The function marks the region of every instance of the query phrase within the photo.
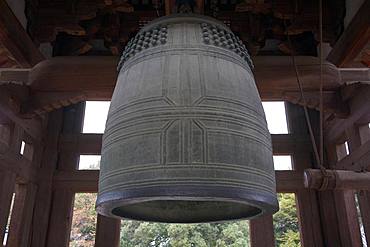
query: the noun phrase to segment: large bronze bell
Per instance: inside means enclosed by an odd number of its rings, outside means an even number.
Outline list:
[[[184,223],[209,222],[249,218],[276,212],[278,207],[275,189],[275,178],[272,157],[271,141],[260,99],[251,70],[252,65],[246,48],[227,26],[213,19],[195,15],[177,15],[157,19],[143,28],[127,45],[118,68],[119,73],[110,108],[103,143],[97,207],[98,212],[104,215],[139,220],[163,222]]]

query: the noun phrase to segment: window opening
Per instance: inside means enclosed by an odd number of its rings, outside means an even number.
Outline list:
[[[3,246],[6,246],[9,233],[10,227],[10,223],[13,209],[15,197],[15,193],[13,193],[11,201],[11,203],[8,216],[7,223],[5,229],[5,231],[3,241]]]
[[[99,170],[100,168],[101,155],[80,155],[79,158],[78,170]]]
[[[24,153],[25,148],[26,144],[23,140],[21,143],[20,152],[20,154],[23,155]]]
[[[336,148],[337,156],[338,160],[340,160],[347,156],[350,152],[348,142],[346,141],[342,143],[337,145]]]
[[[273,155],[274,169],[277,170],[293,170],[292,159],[291,155]]]
[[[286,114],[285,103],[284,101],[264,101],[262,103],[264,110],[268,127],[270,134],[289,134]]]
[[[86,101],[84,118],[83,125],[83,133],[104,133],[106,121],[107,120],[108,112],[110,104],[110,101]]]
[[[249,229],[249,221],[234,221],[223,223],[184,224],[151,223],[139,221],[123,220],[121,226],[120,246],[159,246],[163,247],[170,246],[243,246],[250,246]]]
[[[301,245],[299,226],[296,203],[295,194],[293,193],[279,193],[278,198],[280,210],[273,215],[274,228],[275,238],[275,246],[280,247],[300,247]]]
[[[349,150],[348,142],[347,141],[344,143],[346,154],[347,155],[349,155],[350,151]]]
[[[70,247],[87,247],[94,246],[96,229],[97,215],[95,208],[95,203],[97,195],[96,193],[76,193],[75,195],[74,202],[72,222],[70,238]]]

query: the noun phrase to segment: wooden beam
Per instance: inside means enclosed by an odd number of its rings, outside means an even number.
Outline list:
[[[39,62],[43,60],[44,58],[40,51],[37,49],[27,33],[24,29],[19,22],[17,18],[13,13],[7,4],[5,0],[0,0],[0,42],[9,52],[21,67],[31,67],[35,65]]]
[[[102,139],[102,134],[87,134],[79,133],[77,134],[63,134],[60,139],[59,146],[58,144],[59,150],[59,151],[64,152],[73,152],[79,154],[100,155],[101,151]]]
[[[174,6],[174,0],[165,0],[165,15],[169,15],[172,14]]]
[[[30,69],[19,69],[5,68],[7,69],[2,68],[1,70],[0,68],[0,85],[2,81],[3,82],[16,82],[19,84],[27,84],[28,80],[28,76]]]
[[[79,154],[94,155],[99,155],[101,152],[102,138],[102,134],[87,134],[79,133],[77,134],[62,134],[59,143],[58,148],[60,152],[71,152]],[[307,146],[312,145],[308,137],[302,137],[301,135],[289,134],[271,134],[274,155],[289,155],[300,152],[303,152],[307,150]]]
[[[350,109],[350,116],[346,119],[335,119],[328,123],[325,129],[325,139],[327,143],[333,143],[338,144],[337,141],[344,135],[346,130],[356,124],[364,124],[370,122],[370,113],[369,109],[370,99],[370,85],[361,85],[355,90],[354,94],[348,104]]]
[[[267,99],[281,99],[282,92],[290,92],[299,91],[295,71],[290,57],[264,56],[257,56],[252,59],[255,66],[254,71],[254,75],[259,92],[262,98]],[[319,83],[319,78],[320,64],[318,59],[314,57],[305,57],[301,56],[296,58],[297,67],[304,92],[314,91],[318,90],[320,86]],[[323,65],[324,91],[332,91],[338,88],[341,83],[340,73],[334,65],[326,61]]]
[[[67,189],[74,192],[89,193],[95,193],[98,191],[98,187],[99,171],[97,170],[81,170],[77,171],[57,171],[54,176],[53,181],[53,189]]]
[[[360,53],[370,42],[370,1],[364,1],[364,2],[354,17],[337,42],[328,56],[327,59],[339,67],[349,67],[353,61]]]
[[[335,117],[342,118],[347,118],[349,115],[349,110],[347,105],[341,98],[339,90],[332,91],[323,91],[323,108],[324,114],[334,114]],[[305,102],[301,97],[301,93],[296,91],[290,92],[292,91],[287,91],[283,93],[282,100],[303,106],[307,106],[309,108],[314,109],[318,111],[320,110],[320,93],[317,89],[316,91],[304,91]]]
[[[29,83],[31,90],[32,97],[22,105],[22,112],[27,114],[40,114],[44,112],[48,112],[80,101],[89,100],[110,100],[115,86],[117,77],[116,66],[118,61],[116,57],[90,57],[57,57],[43,62],[34,67],[29,73]],[[260,95],[265,100],[272,100],[291,99],[287,93],[297,95],[298,91],[298,87],[295,74],[289,57],[258,57],[254,58],[255,68],[254,72]],[[307,97],[312,100],[313,107],[317,107],[318,99],[315,93],[319,87],[319,77],[317,72],[319,71],[319,63],[316,58],[308,57],[298,57],[297,61],[304,90],[312,92]],[[324,63],[324,92],[335,96],[335,92],[341,85],[341,79],[340,74],[334,65],[328,63]],[[336,101],[341,99],[331,96],[325,104],[328,109],[337,109],[333,106],[341,105]],[[292,101],[297,102],[297,97],[293,97]]]
[[[17,175],[17,181],[23,183],[30,181],[36,181],[39,175],[38,176],[38,171],[36,167],[33,167],[31,161],[28,160],[18,153],[13,153],[9,151],[10,152],[8,152],[4,154],[0,154],[0,170],[4,171],[5,170],[9,171]]]
[[[276,189],[278,193],[292,193],[304,189],[303,182],[303,175],[301,172],[295,171],[275,171],[276,181]]]
[[[370,81],[370,68],[340,68],[339,70],[341,79],[341,83],[344,84],[350,85],[358,82],[369,83]]]
[[[13,173],[16,175],[18,183],[25,183],[29,181],[36,181],[39,175],[37,168],[33,166],[31,161],[24,156],[20,154],[21,143],[23,139],[24,135],[22,128],[16,125],[14,125],[12,130],[10,142],[7,149],[0,153],[0,171],[8,171]]]
[[[336,169],[350,170],[355,171],[364,171],[362,170],[370,171],[370,140],[360,146],[352,152],[350,154],[339,161],[337,163],[335,166]]]
[[[68,189],[74,192],[95,193],[98,191],[99,170],[78,170],[76,171],[57,171],[54,176],[54,184],[53,182],[54,189]],[[293,171],[275,171],[277,187],[277,192],[282,193],[292,193],[304,189],[303,179],[303,175],[301,172]]]
[[[10,93],[7,89],[1,88],[0,93],[0,119],[5,116],[6,118],[20,126],[32,137],[37,141],[41,141],[42,137],[42,123],[40,118],[28,119],[22,118],[19,111],[21,107],[20,104],[21,104],[18,98]]]
[[[196,0],[196,10],[195,12],[199,14],[204,14],[204,4],[205,0]]]
[[[311,189],[321,189],[324,182],[324,177],[327,176],[327,179],[324,186],[323,190],[370,190],[370,172],[356,172],[352,171],[332,170],[326,170],[326,175],[324,175],[322,171],[318,169],[306,169],[304,173],[304,183],[306,188]]]

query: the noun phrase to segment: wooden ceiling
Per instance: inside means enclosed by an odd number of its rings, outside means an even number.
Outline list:
[[[52,42],[54,49],[54,55],[119,55],[127,42],[146,23],[158,17],[176,11],[177,7],[175,0],[83,0],[57,0],[53,1],[43,0],[29,0],[28,11],[29,31],[34,41],[41,43],[46,42]],[[297,55],[316,55],[318,20],[318,2],[314,1],[292,0],[265,1],[209,0],[201,1],[194,1],[194,12],[202,13],[206,15],[215,17],[229,26],[246,44],[253,55],[261,54],[266,55],[282,55],[291,53],[287,42],[287,35],[291,36],[293,46]],[[324,41],[334,45],[343,30],[343,20],[345,13],[344,0],[326,0],[324,6]]]
[[[0,24],[0,68],[19,67],[31,67],[43,58],[37,48],[42,43],[51,43],[54,56],[101,55],[120,55],[129,39],[144,25],[157,17],[176,12],[179,7],[174,0],[26,0],[25,14],[28,22],[26,32],[22,27],[6,3],[6,0],[0,0],[1,11]],[[193,4],[194,12],[212,16],[222,21],[232,29],[245,43],[252,56],[261,55],[289,55],[293,50],[296,55],[317,56],[319,1],[291,0],[179,0],[177,2]],[[348,67],[369,66],[370,40],[369,19],[370,3],[366,0],[345,31],[343,27],[343,21],[346,15],[345,0],[325,0],[323,8],[323,40],[334,48],[329,55],[328,59],[337,66]],[[288,43],[288,35],[292,42],[292,48]]]
[[[20,24],[4,0],[0,0],[0,66],[7,69],[0,70],[0,85],[4,99],[4,104],[22,117],[43,113],[84,100],[109,99],[114,84],[115,64],[119,55],[130,38],[134,36],[141,27],[157,17],[176,12],[177,6],[175,0],[26,0],[27,32]],[[317,55],[318,10],[318,1],[294,0],[245,0],[241,2],[236,0],[177,0],[192,5],[194,12],[216,17],[230,27],[244,41],[255,60],[259,65],[255,72],[262,99],[282,99],[298,104],[302,104],[289,54],[294,50],[295,55],[300,56],[301,63],[311,62],[302,66],[308,107],[317,109],[319,100],[318,96],[318,62],[310,58]],[[359,66],[358,59],[364,64],[369,64],[369,23],[370,1],[366,1],[355,16],[347,29],[343,33],[343,21],[345,13],[344,0],[325,0],[323,8],[323,37],[325,42],[330,43],[333,49],[329,55],[329,61],[335,64],[328,64],[323,74],[331,80],[324,80],[325,109],[331,114],[343,117],[347,115],[345,100],[342,96],[342,83],[339,73],[334,66]],[[46,65],[59,66],[59,61],[63,61],[65,67],[82,61],[76,58],[66,58],[65,56],[88,56],[91,67],[102,66],[102,59],[107,62],[107,71],[113,75],[106,77],[88,74],[97,70],[87,68],[87,78],[101,78],[102,83],[109,83],[105,90],[98,90],[89,83],[90,90],[81,90],[79,83],[83,83],[83,75],[78,83],[71,74],[70,82],[64,86],[69,87],[67,91],[62,87],[57,90],[49,88],[58,84],[58,80],[53,82],[46,80],[50,74],[43,77],[37,74],[38,69]],[[30,71],[14,70],[8,68],[31,68],[45,59],[37,47],[44,43],[51,44],[54,56],[64,56],[61,60],[51,60],[39,65]],[[58,79],[67,70],[52,70]],[[41,78],[42,84],[35,83],[35,78]],[[287,41],[288,35],[292,43],[292,49]],[[280,73],[278,81],[275,73]],[[101,57],[96,61],[96,55]],[[268,63],[275,60],[275,64]]]

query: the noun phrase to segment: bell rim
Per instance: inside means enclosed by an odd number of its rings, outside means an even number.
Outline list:
[[[255,191],[250,189],[236,188],[231,188],[219,186],[202,186],[202,190],[198,186],[172,186],[168,188],[164,186],[160,186],[149,188],[139,188],[118,190],[106,192],[98,195],[96,205],[96,209],[98,213],[106,216],[120,219],[139,220],[150,222],[177,223],[200,223],[223,222],[235,220],[248,220],[267,214],[273,214],[279,210],[278,202],[276,197],[269,193],[260,191]],[[167,201],[169,200],[194,201],[227,202],[234,203],[240,205],[250,206],[260,211],[256,214],[238,217],[226,218],[221,220],[179,221],[170,221],[154,219],[157,217],[152,217],[152,219],[128,216],[128,217],[117,215],[113,213],[113,210],[122,207],[134,204],[138,204],[146,202],[163,201]],[[184,188],[191,189],[192,193],[184,193]],[[182,193],[178,190],[182,188]]]

